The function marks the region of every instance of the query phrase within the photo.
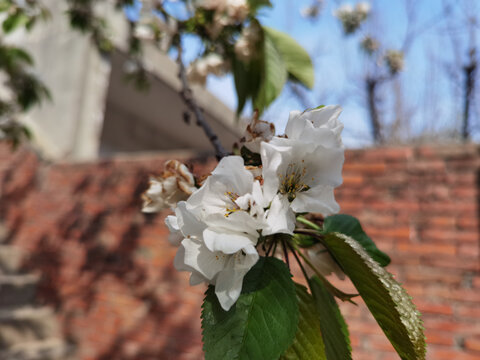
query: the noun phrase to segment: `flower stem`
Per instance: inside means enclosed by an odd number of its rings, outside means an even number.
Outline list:
[[[293,254],[304,276],[308,284],[309,282],[309,278],[305,269],[302,263],[295,250],[291,244],[287,242],[287,244],[289,248]]]
[[[282,237],[282,244],[285,260],[289,270],[290,270],[289,258],[287,248],[285,242],[285,241]]]
[[[350,299],[359,295],[357,294],[351,294],[345,293],[338,289],[329,282],[318,270],[314,265],[300,250],[295,244],[292,244],[297,253],[314,272],[318,277],[323,284],[329,291],[329,292],[343,301],[347,301],[352,303],[356,305],[356,303]]]
[[[297,219],[297,221],[307,226],[316,230],[321,231],[322,229],[321,227],[314,223],[308,220],[302,216],[298,216]]]

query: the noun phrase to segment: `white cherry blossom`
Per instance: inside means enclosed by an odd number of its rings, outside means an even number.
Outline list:
[[[294,212],[317,212],[326,216],[338,212],[339,207],[334,198],[333,189],[342,183],[341,171],[344,160],[344,149],[340,137],[343,126],[338,120],[338,116],[341,110],[339,107],[326,107],[301,113],[292,111],[287,125],[285,138],[275,137],[268,143],[262,142],[261,147],[261,155],[263,167],[264,195],[268,198],[279,196],[283,204],[288,204]]]
[[[222,307],[227,310],[233,305],[240,295],[244,276],[257,261],[259,256],[255,247],[263,230],[278,232],[275,224],[267,224],[267,214],[263,208],[267,205],[259,181],[255,180],[251,172],[244,167],[243,158],[236,156],[229,156],[222,159],[216,168],[200,188],[185,202],[180,202],[175,211],[175,216],[167,217],[166,223],[174,234],[180,232],[182,239],[174,263],[175,267],[179,270],[191,272],[190,284],[205,282],[214,285],[216,294]]]
[[[259,181],[254,179],[254,175],[244,165],[243,159],[239,156],[229,156],[222,159],[216,168],[203,184],[201,188],[190,197],[187,202],[188,209],[212,227],[238,231],[249,235],[255,243],[260,234],[267,235],[279,232],[292,233],[294,228],[290,214],[286,211],[281,211],[274,205],[266,213],[264,209],[268,207],[274,198],[274,193],[269,198],[265,196]]]
[[[215,291],[222,308],[229,310],[241,293],[243,278],[253,265],[257,262],[259,257],[251,238],[245,234],[211,228],[205,223],[197,218],[192,212],[188,210],[186,202],[180,202],[176,209],[176,216],[167,218],[167,225],[174,223],[174,227],[183,237],[173,264],[178,271],[191,271],[190,284],[195,285],[205,282],[215,285]]]

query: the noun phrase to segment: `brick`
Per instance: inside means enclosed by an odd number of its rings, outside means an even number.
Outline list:
[[[454,344],[454,339],[451,333],[447,332],[438,331],[427,328],[425,331],[426,341],[429,347],[430,346],[434,344],[437,345],[451,346],[453,347],[455,343]]]
[[[128,159],[115,159],[97,163],[44,165],[26,152],[5,156],[0,144],[0,182],[6,170],[16,166],[16,176],[3,185],[8,194],[15,191],[22,192],[22,199],[8,204],[5,217],[9,225],[18,229],[13,242],[34,255],[28,265],[43,272],[46,279],[40,290],[41,301],[58,304],[60,318],[71,322],[67,327],[72,337],[78,340],[80,360],[97,359],[111,348],[110,341],[120,334],[156,358],[198,359],[202,357],[199,318],[200,305],[205,287],[188,287],[188,274],[176,272],[172,265],[176,249],[167,245],[165,228],[163,222],[166,212],[156,216],[146,216],[139,213],[140,202],[136,194],[145,187],[147,174],[159,172],[165,159],[158,155],[148,157],[132,156]],[[384,148],[347,151],[343,186],[336,189],[336,197],[344,212],[358,217],[369,235],[392,257],[392,265],[387,268],[402,282],[424,316],[428,345],[428,359],[479,359],[478,344],[480,316],[478,291],[480,287],[478,257],[479,241],[478,198],[478,147]],[[350,328],[355,359],[381,360],[398,359],[361,300],[360,305],[340,304]],[[215,160],[204,163],[191,161],[196,173],[207,173],[215,167]],[[143,318],[135,312],[144,306],[146,301],[152,307],[150,312]],[[352,284],[331,278],[333,283],[343,289],[353,289]],[[97,217],[105,212],[105,218],[100,222]],[[33,180],[36,186],[24,190]],[[187,348],[182,345],[188,342],[194,345]],[[128,357],[125,352],[117,357]]]
[[[456,311],[456,315],[464,318],[467,319],[475,321],[480,321],[480,306],[479,308],[477,304],[468,304],[464,303],[466,304],[459,304],[457,307]]]
[[[480,336],[469,336],[471,337],[466,337],[464,341],[464,345],[465,349],[478,353],[478,356],[480,356]]]
[[[426,314],[450,315],[454,314],[453,313],[453,310],[451,305],[447,304],[443,304],[433,303],[425,301],[419,300],[418,299],[414,301],[414,302],[420,312]]]
[[[428,352],[429,356],[428,358],[434,360],[478,360],[478,355],[473,354],[469,354],[460,350],[438,349],[432,349],[432,350]]]
[[[435,255],[439,254],[446,255],[455,255],[456,251],[455,245],[441,244],[435,244],[421,243],[417,244],[405,243],[398,243],[396,247],[399,251],[411,254],[426,255]]]
[[[364,183],[364,179],[363,176],[344,175],[343,178],[343,187],[346,187],[354,185],[359,185]]]
[[[458,247],[458,255],[461,257],[471,257],[479,259],[480,255],[480,245],[478,244],[472,243],[468,243],[466,244],[460,244]]]
[[[386,170],[386,165],[383,163],[345,163],[343,169],[346,174],[353,173],[353,172],[367,174],[371,175],[375,174],[376,175],[383,174]]]

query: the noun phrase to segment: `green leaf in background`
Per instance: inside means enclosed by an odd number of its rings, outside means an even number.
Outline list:
[[[404,360],[418,360],[425,359],[426,347],[423,324],[420,315],[410,297],[398,282],[394,280],[393,276],[372,259],[359,242],[343,234],[337,233],[325,234],[323,242],[350,278],[368,307],[372,314],[399,355]]]
[[[329,233],[338,232],[346,235],[352,238],[362,245],[369,255],[383,267],[387,266],[391,261],[388,255],[381,251],[377,247],[370,237],[365,233],[358,219],[352,216],[344,214],[338,214],[327,217],[324,222],[323,233]]]
[[[275,46],[271,38],[265,33],[263,47],[263,67],[262,78],[259,90],[253,97],[253,103],[254,109],[258,109],[260,114],[279,96],[287,80],[287,72],[286,67],[281,55]]]
[[[312,236],[300,234],[294,234],[293,236],[293,240],[295,244],[302,248],[307,248],[311,247],[316,244],[320,242],[319,241],[318,239]]]
[[[321,334],[320,321],[315,305],[313,297],[308,293],[306,288],[299,284],[295,284],[299,308],[299,318],[298,329],[293,343],[281,357],[280,360],[326,360],[325,349]]]
[[[248,78],[250,75],[248,69],[248,64],[233,57],[232,62],[232,71],[234,78],[235,85],[237,96],[237,116],[240,115],[248,99],[251,95],[251,91],[248,86]]]
[[[295,79],[310,89],[312,89],[314,85],[314,71],[312,62],[310,57],[306,50],[293,38],[289,35],[269,27],[263,27],[265,34],[270,38],[278,52],[279,52],[285,64],[288,73]]]
[[[9,33],[16,29],[16,28],[25,24],[28,22],[29,18],[23,11],[16,11],[5,19],[2,25],[3,30],[5,33]]]
[[[328,291],[317,276],[313,276],[309,281],[311,290],[315,301],[316,308],[320,317],[321,332],[325,346],[325,350],[328,360],[345,360],[352,359],[351,354],[351,348],[348,329],[347,325],[334,298]]]
[[[209,286],[202,308],[202,329],[205,357],[208,360],[236,359],[241,360],[260,359],[264,360],[277,359],[291,345],[298,327],[299,311],[295,288],[291,275],[285,263],[273,257],[261,257],[257,263],[245,276],[241,296],[228,312],[222,309],[215,294],[214,286]]]
[[[265,6],[271,7],[272,5],[270,0],[248,0],[248,4],[252,12],[256,12],[258,9],[259,8]]]

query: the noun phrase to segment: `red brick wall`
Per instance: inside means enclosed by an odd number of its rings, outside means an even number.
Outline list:
[[[9,240],[28,251],[24,266],[43,275],[38,300],[56,306],[65,335],[78,345],[79,359],[113,360],[201,359],[200,325],[199,316],[203,287],[188,287],[187,277],[171,268],[175,250],[165,240],[164,215],[141,215],[139,195],[145,188],[148,174],[158,172],[164,160],[160,156],[110,160],[89,164],[47,164],[39,161],[34,154],[24,149],[12,154],[3,146],[0,150],[0,216],[10,229]],[[480,301],[478,195],[480,165],[477,146],[431,148],[391,148],[348,151],[344,172],[344,185],[336,192],[342,211],[359,217],[367,231],[393,259],[389,269],[406,287],[423,314],[429,346],[428,359],[480,359]],[[381,360],[398,358],[363,305],[341,304],[351,331],[355,359]],[[205,173],[213,166],[212,162],[195,161],[195,171]],[[345,290],[352,290],[349,283],[335,282]]]

